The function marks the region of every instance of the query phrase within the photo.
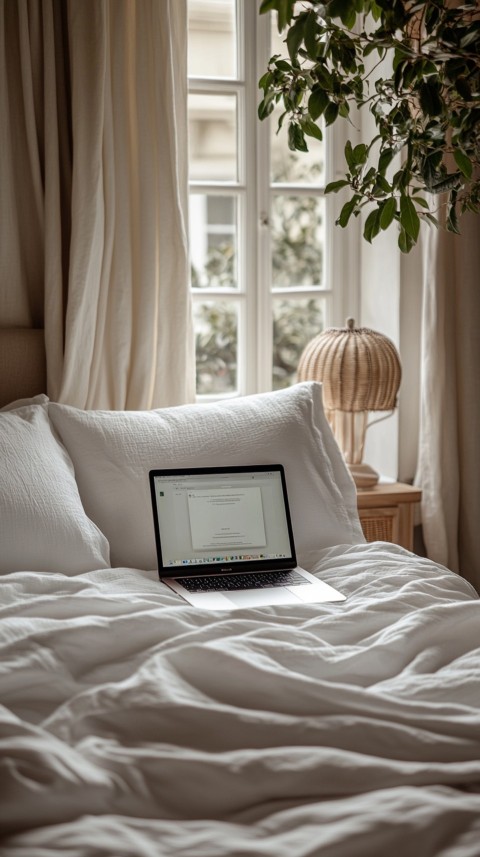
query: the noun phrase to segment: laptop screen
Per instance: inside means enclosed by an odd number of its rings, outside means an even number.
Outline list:
[[[152,470],[150,476],[159,567],[160,574],[173,576],[218,570],[227,566],[232,570],[251,568],[292,567],[296,562],[283,469],[281,464],[255,467],[197,468],[190,470]]]

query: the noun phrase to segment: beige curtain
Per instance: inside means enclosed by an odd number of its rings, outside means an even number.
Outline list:
[[[461,236],[433,230],[428,231],[424,248],[424,294],[422,344],[421,412],[419,464],[416,482],[423,489],[422,508],[423,533],[428,555],[433,559],[460,573],[480,591],[480,216],[468,214],[461,218]]]
[[[1,0],[1,93],[8,121],[2,126],[1,184],[7,191],[1,202],[2,223],[0,325],[46,326],[48,393],[52,399],[87,408],[147,408],[191,401],[194,395],[194,365],[187,242],[186,13],[186,0],[66,0]]]

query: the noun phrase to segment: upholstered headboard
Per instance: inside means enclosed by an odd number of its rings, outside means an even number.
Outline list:
[[[0,407],[20,398],[29,397],[46,392],[46,363],[44,341],[44,331],[40,329],[14,328],[0,329]]]

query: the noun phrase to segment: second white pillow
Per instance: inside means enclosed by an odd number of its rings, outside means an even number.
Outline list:
[[[282,463],[285,468],[292,520],[298,555],[338,544],[351,544],[365,541],[357,515],[355,489],[324,415],[320,383],[307,382],[282,391],[251,396],[205,405],[190,405],[153,411],[84,411],[50,402],[49,415],[74,463],[77,481],[85,509],[110,541],[112,565],[152,569],[157,567],[148,478],[148,471],[155,468]]]

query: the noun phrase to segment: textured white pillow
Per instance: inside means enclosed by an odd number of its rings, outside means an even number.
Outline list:
[[[54,436],[48,417],[46,397],[40,395],[27,404],[17,402],[0,411],[0,573],[22,570],[59,572],[70,575],[101,568],[109,567],[109,547],[106,538],[86,515],[80,499],[71,461],[66,451]]]
[[[307,382],[279,392],[262,394],[205,405],[188,405],[168,409],[136,412],[85,411],[53,403],[49,403],[49,415],[73,461],[81,497],[88,515],[96,522],[109,540],[113,565],[151,569],[157,566],[148,476],[149,469],[170,467],[282,463],[285,468],[292,520],[298,555],[337,544],[351,544],[365,541],[357,515],[355,488],[323,412],[321,384]]]

